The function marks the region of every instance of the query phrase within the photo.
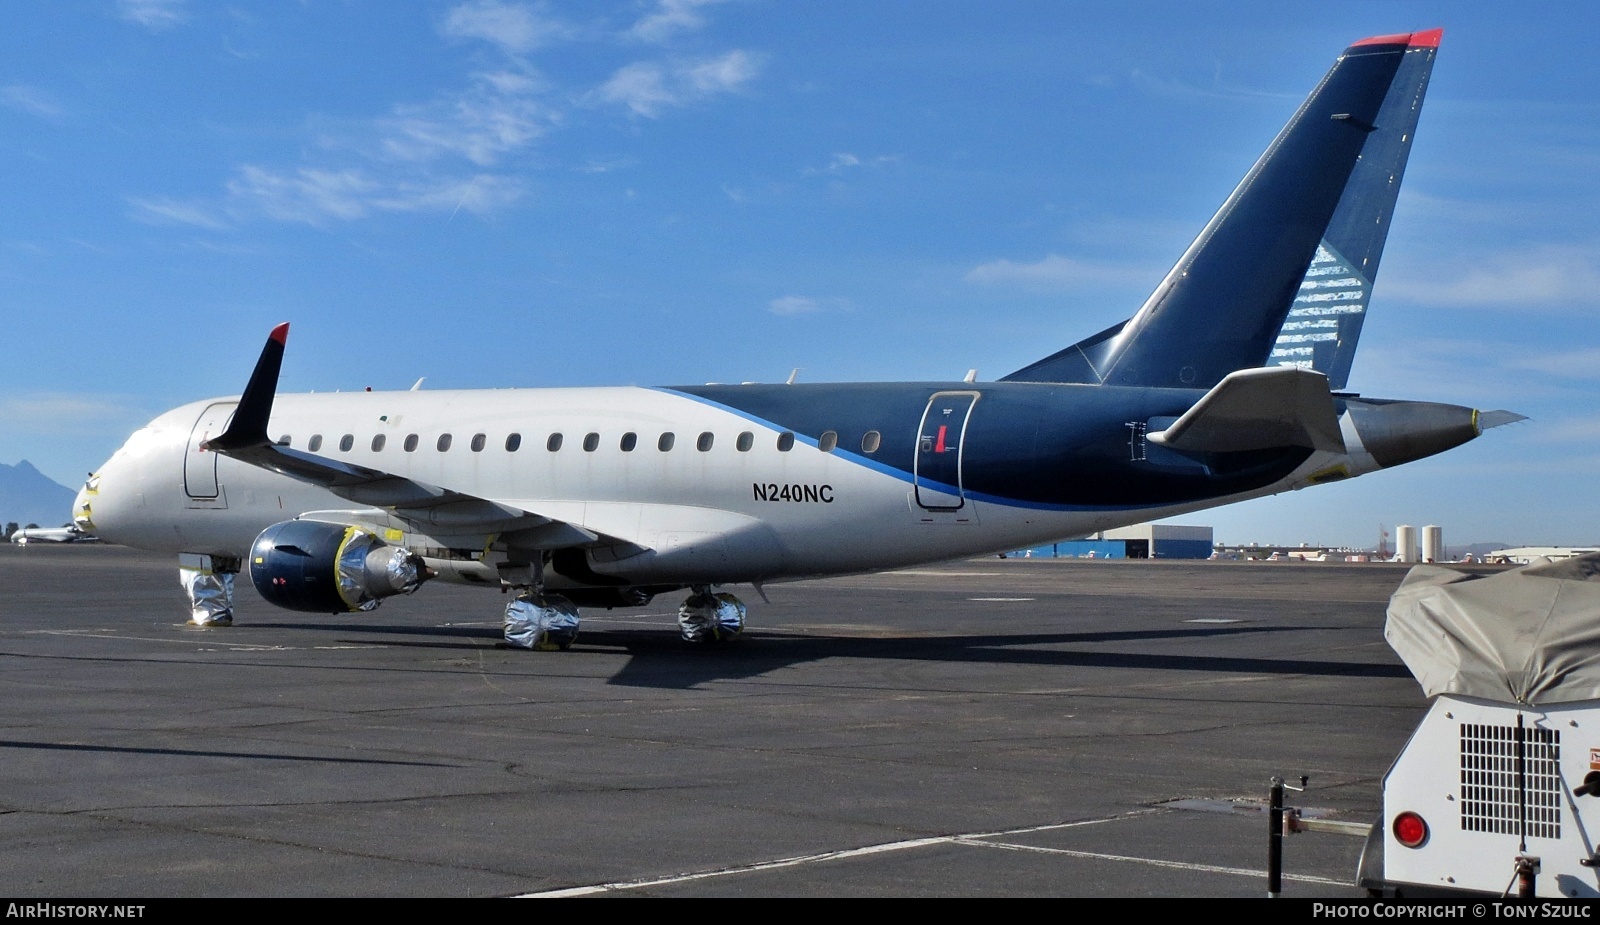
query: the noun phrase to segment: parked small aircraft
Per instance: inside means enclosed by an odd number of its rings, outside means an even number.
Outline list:
[[[11,537],[11,542],[20,545],[27,545],[31,543],[54,543],[95,542],[99,538],[76,524],[72,524],[57,528],[26,527],[16,530]]]
[[[76,522],[113,542],[177,553],[196,624],[232,622],[232,576],[245,567],[260,595],[280,607],[320,613],[365,610],[434,579],[516,590],[506,616],[507,638],[526,647],[564,648],[577,632],[579,606],[640,606],[658,594],[688,588],[679,623],[687,640],[725,639],[744,628],[744,604],[716,588],[875,570],[1013,549],[1356,476],[1438,453],[1521,416],[1435,403],[1370,399],[1344,390],[1441,33],[1437,30],[1364,39],[1350,46],[1132,318],[991,383],[976,381],[275,394],[289,325],[274,328],[241,397],[201,400],[166,413],[138,432],[83,487]]]

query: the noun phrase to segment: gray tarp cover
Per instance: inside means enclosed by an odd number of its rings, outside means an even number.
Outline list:
[[[1452,694],[1533,705],[1600,699],[1600,552],[1555,563],[1536,565],[1484,578],[1426,564],[1412,569],[1389,601],[1385,637],[1429,695]]]

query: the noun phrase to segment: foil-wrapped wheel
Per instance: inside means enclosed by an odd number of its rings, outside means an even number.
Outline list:
[[[697,643],[727,642],[739,636],[744,630],[747,613],[745,605],[734,595],[726,593],[697,592],[686,599],[680,607],[678,619],[681,636],[686,642]]]
[[[506,605],[504,636],[507,643],[516,647],[540,651],[564,650],[570,647],[578,635],[580,619],[577,607],[568,599],[559,595],[549,594],[523,593]]]

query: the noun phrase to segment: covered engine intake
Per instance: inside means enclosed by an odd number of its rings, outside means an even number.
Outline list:
[[[258,592],[273,605],[292,610],[319,613],[338,613],[372,610],[384,597],[415,591],[430,575],[419,556],[386,544],[370,532],[359,527],[308,521],[286,521],[266,528],[253,543],[249,565],[251,579]]]

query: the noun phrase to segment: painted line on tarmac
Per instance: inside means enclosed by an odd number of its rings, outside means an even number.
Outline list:
[[[205,637],[197,635],[186,638],[163,638],[134,636],[93,630],[31,630],[26,632],[32,634],[61,636],[84,639],[172,644],[193,647],[200,651],[224,651],[247,652],[257,651],[276,652],[320,650],[379,649],[388,647],[380,644],[314,646],[291,646],[251,643],[232,643],[215,636]],[[180,628],[190,630],[203,630],[188,624],[174,624]]]
[[[1055,848],[982,840],[980,836],[972,838],[957,839],[958,843],[974,846],[1067,856],[1076,858],[1135,863],[1162,868],[1250,877],[1260,879],[1267,878],[1267,870],[1228,867],[1213,865]],[[1321,877],[1285,873],[1281,876],[1286,880],[1317,884],[1351,886],[1351,882]]]
[[[970,842],[987,846],[995,844],[975,840],[1066,829],[1118,821],[1167,810],[1148,808],[1095,819],[1026,827],[995,832],[940,836],[914,839],[746,864],[657,878],[624,881],[521,894],[513,898],[565,898],[668,885],[838,860],[854,858],[945,844],[962,844]]]

